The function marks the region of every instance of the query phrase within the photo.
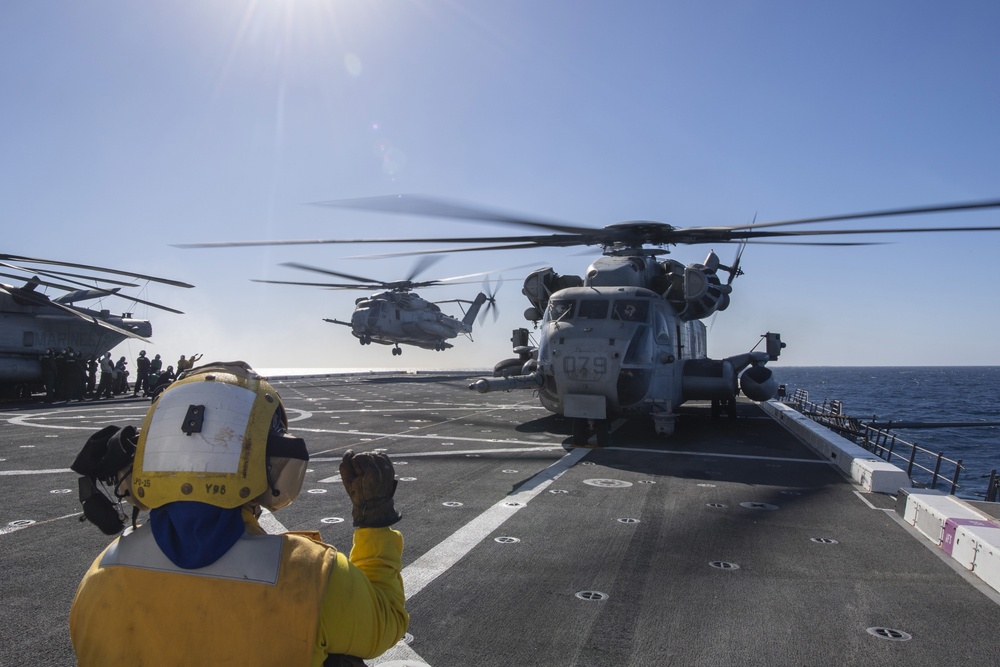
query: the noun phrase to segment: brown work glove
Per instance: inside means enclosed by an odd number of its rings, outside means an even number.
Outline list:
[[[393,525],[401,519],[401,514],[394,509],[393,496],[397,483],[394,477],[394,469],[388,456],[383,453],[367,452],[356,454],[351,450],[347,450],[340,465],[341,478],[353,505],[353,526],[358,527],[375,528]]]

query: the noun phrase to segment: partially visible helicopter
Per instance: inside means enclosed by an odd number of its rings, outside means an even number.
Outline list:
[[[472,300],[453,299],[437,302],[427,301],[411,290],[445,284],[464,284],[461,279],[485,275],[483,273],[432,280],[415,281],[416,277],[440,257],[426,257],[414,267],[408,277],[402,280],[387,282],[296,263],[282,264],[290,267],[354,281],[354,283],[325,283],[267,280],[254,280],[254,282],[312,286],[338,290],[384,290],[357,300],[350,322],[327,318],[323,321],[349,327],[361,345],[377,344],[393,346],[392,351],[393,356],[402,355],[401,343],[431,350],[441,351],[454,347],[448,340],[461,334],[470,337],[477,315],[481,315],[480,320],[492,309],[495,322],[497,317],[495,296],[502,282],[502,277],[491,292],[487,278],[483,290]],[[455,302],[469,305],[461,319],[443,313],[437,303]]]
[[[117,297],[163,310],[180,314],[179,310],[121,293],[122,288],[140,286],[134,279],[188,288],[194,286],[182,282],[124,270],[39,258],[0,254],[0,267],[17,273],[0,272],[0,276],[24,282],[20,287],[0,282],[0,396],[25,398],[43,379],[41,358],[47,349],[72,349],[84,358],[98,358],[126,338],[135,338],[145,341],[153,334],[150,321],[134,318],[130,312],[114,315],[107,309],[96,310],[80,307],[77,303],[110,297]],[[61,296],[52,298],[40,291],[39,286],[63,292]],[[98,273],[93,275],[68,272],[60,269],[72,268]],[[112,276],[126,277],[120,281]]]
[[[399,255],[600,245],[604,255],[592,262],[583,276],[560,276],[547,266],[528,274],[522,291],[531,303],[524,316],[539,328],[538,348],[528,347],[515,332],[515,346],[523,365],[501,361],[495,377],[478,379],[469,387],[480,392],[526,388],[536,390],[544,408],[573,420],[573,442],[583,445],[594,435],[599,446],[610,443],[610,421],[617,416],[650,415],[657,432],[669,436],[675,428],[676,407],[690,400],[711,400],[713,413],[735,414],[735,398],[740,391],[752,400],[763,401],[775,397],[779,385],[766,363],[777,359],[784,344],[777,332],[760,335],[765,347],[721,359],[707,358],[707,330],[702,321],[729,306],[733,280],[743,273],[739,266],[742,249],[747,243],[796,243],[810,245],[868,245],[864,242],[819,241],[814,238],[849,234],[1000,231],[1000,226],[806,230],[800,227],[814,223],[1000,207],[1000,200],[897,209],[794,220],[726,226],[680,228],[661,222],[635,221],[614,224],[598,229],[528,218],[426,197],[404,195],[321,202],[330,206],[388,213],[459,219],[538,229],[550,234],[474,237],[329,240],[200,244],[196,246],[334,243],[444,243],[477,244],[469,247],[395,253]],[[732,264],[726,267],[712,251],[702,263],[683,264],[671,259],[659,259],[674,245],[734,243],[741,246]]]

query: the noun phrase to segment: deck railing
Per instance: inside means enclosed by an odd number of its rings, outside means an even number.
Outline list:
[[[816,404],[809,400],[808,391],[796,388],[791,397],[785,397],[783,401],[798,411],[889,462],[896,460],[898,466],[900,461],[906,461],[906,473],[914,483],[934,489],[940,481],[950,482],[950,494],[955,494],[960,488],[959,479],[964,469],[961,460],[955,460],[945,457],[943,452],[935,452],[905,440],[890,431],[872,427],[844,414],[842,403],[836,400]],[[997,493],[997,474],[993,470],[985,499],[995,501]]]

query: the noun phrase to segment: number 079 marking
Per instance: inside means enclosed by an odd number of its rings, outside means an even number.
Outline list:
[[[586,376],[590,374],[601,376],[608,372],[608,361],[606,357],[600,357],[578,356],[569,355],[563,357],[563,371],[568,375],[579,375]]]

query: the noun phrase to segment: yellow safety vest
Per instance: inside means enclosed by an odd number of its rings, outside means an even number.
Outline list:
[[[328,653],[349,653],[369,658],[382,653],[402,636],[408,623],[399,571],[402,543],[400,534],[389,529],[359,529],[355,535],[355,551],[361,546],[368,560],[378,563],[381,574],[361,571],[330,546],[303,534],[261,535],[245,534],[222,558],[207,567],[191,570],[177,567],[160,551],[147,525],[115,540],[94,563],[81,582],[70,614],[70,634],[80,666],[208,664],[218,666],[321,665]],[[377,620],[372,611],[380,609],[385,617]],[[380,605],[378,598],[386,598],[389,603]],[[339,633],[349,638],[338,642]]]

